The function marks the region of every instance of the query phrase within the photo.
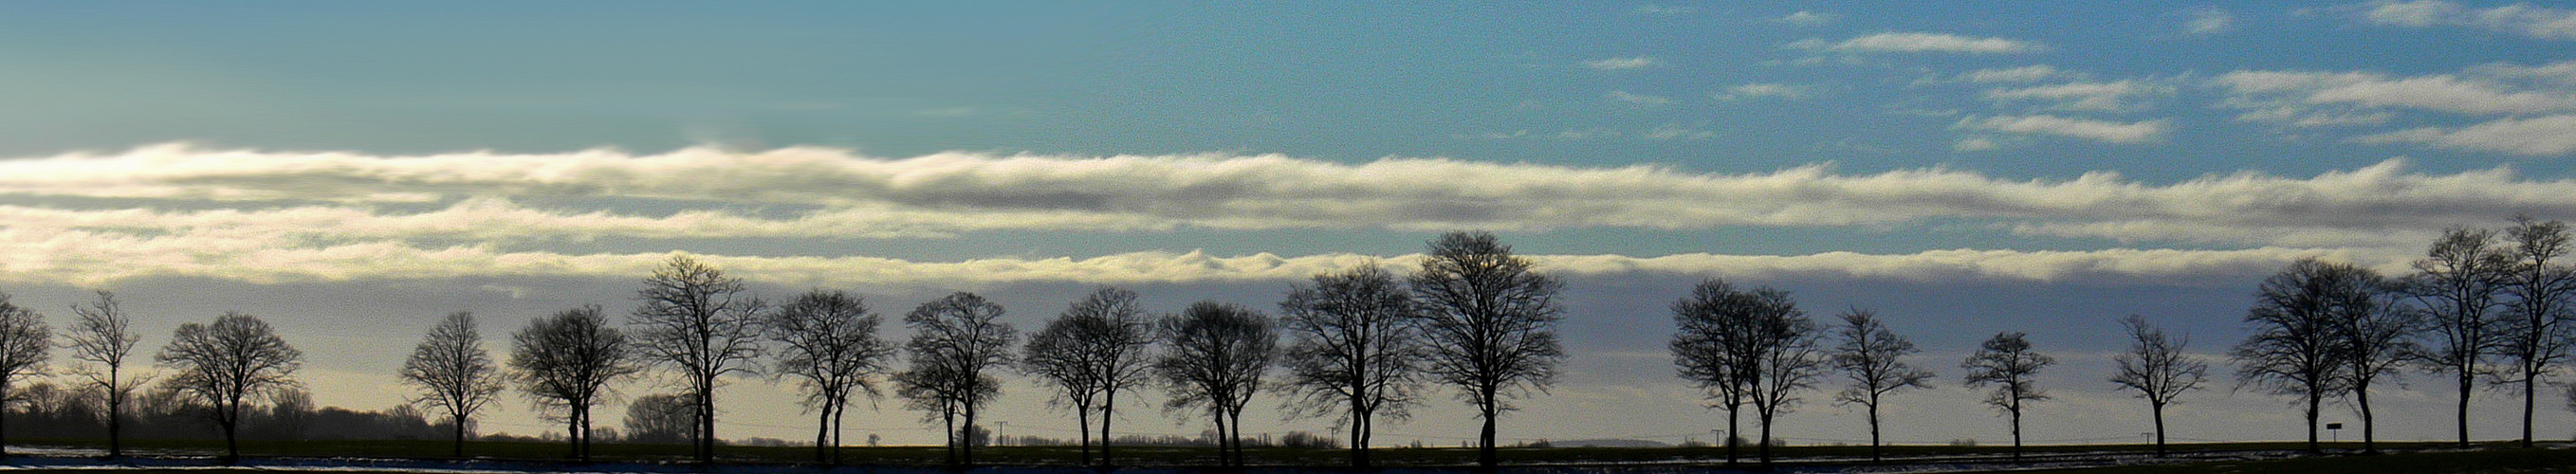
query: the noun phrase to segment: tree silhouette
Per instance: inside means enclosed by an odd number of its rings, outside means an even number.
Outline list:
[[[2512,243],[2509,254],[2513,260],[2501,291],[2510,297],[2508,333],[2499,354],[2511,364],[2504,376],[2506,382],[2520,384],[2523,400],[2522,448],[2533,447],[2532,430],[2537,386],[2546,381],[2569,356],[2569,340],[2576,335],[2576,326],[2567,301],[2576,291],[2576,270],[2561,260],[2571,251],[2568,225],[2559,221],[2537,221],[2525,216],[2516,216],[2514,225],[2505,232],[2507,240]]]
[[[905,346],[912,362],[912,369],[897,376],[898,395],[913,401],[916,409],[935,410],[948,421],[949,449],[962,452],[963,465],[973,465],[973,443],[960,443],[954,421],[961,413],[966,429],[975,429],[978,409],[1000,395],[1000,381],[991,374],[1010,365],[1015,356],[1011,351],[1017,340],[1016,330],[1000,320],[1005,311],[1003,307],[972,293],[960,292],[922,304],[906,315],[905,322],[915,333]],[[959,459],[952,455],[950,464],[959,464]]]
[[[2422,325],[2417,312],[2399,310],[2392,305],[2394,297],[2387,293],[2388,283],[2374,272],[2364,269],[2369,281],[2368,293],[2351,304],[2331,313],[2334,319],[2333,334],[2338,352],[2337,359],[2345,365],[2342,386],[2358,410],[2362,420],[2365,453],[2376,453],[2375,436],[2375,417],[2369,399],[2371,385],[2382,378],[2399,376],[2402,365],[2412,361],[2406,356],[2423,352],[2411,339]]]
[[[1204,301],[1192,304],[1180,314],[1164,319],[1159,326],[1168,345],[1165,354],[1155,362],[1155,369],[1163,378],[1170,397],[1166,407],[1176,410],[1202,409],[1214,419],[1219,437],[1222,464],[1237,466],[1244,464],[1240,419],[1244,408],[1261,389],[1263,378],[1277,354],[1275,325],[1268,316],[1239,305]]]
[[[2108,380],[2121,387],[2137,392],[2137,397],[2147,400],[2150,405],[2155,432],[2156,452],[2159,457],[2168,455],[2163,411],[2181,394],[2202,388],[2208,365],[2184,351],[2189,342],[2188,337],[2171,336],[2138,314],[2121,318],[2120,323],[2132,342],[2128,351],[2112,356],[2118,371]]]
[[[31,377],[42,376],[52,348],[51,330],[44,322],[42,315],[30,309],[14,305],[7,294],[0,292],[0,396],[16,396],[17,384]],[[0,447],[0,456],[6,456],[5,447]],[[5,414],[0,414],[0,421],[5,421]],[[5,402],[8,398],[0,398],[0,402]]]
[[[1021,370],[1056,388],[1061,395],[1048,400],[1049,407],[1070,408],[1076,414],[1080,444],[1080,465],[1091,465],[1091,417],[1107,377],[1092,370],[1101,366],[1092,360],[1095,355],[1082,350],[1086,329],[1082,327],[1093,323],[1082,318],[1068,314],[1049,321],[1043,328],[1032,334],[1022,352]]]
[[[174,375],[164,381],[167,388],[204,405],[225,436],[228,462],[240,459],[238,436],[247,398],[279,394],[301,385],[290,377],[301,367],[301,353],[281,339],[267,323],[252,315],[234,312],[224,314],[211,323],[185,323],[175,331],[172,341],[155,357],[161,364],[174,370]]]
[[[1293,395],[1290,412],[1310,415],[1331,414],[1347,425],[1352,467],[1364,468],[1369,465],[1368,448],[1378,418],[1403,419],[1421,388],[1420,368],[1426,355],[1420,341],[1418,307],[1393,275],[1372,262],[1339,273],[1315,275],[1311,286],[1295,285],[1281,304],[1282,324],[1293,339],[1285,353],[1288,377],[1282,388]]]
[[[2377,278],[2364,269],[2347,264],[2322,262],[2313,258],[2303,258],[2260,283],[2256,304],[2249,310],[2244,322],[2253,333],[2229,353],[2236,362],[2240,386],[2260,386],[2275,394],[2299,396],[2304,400],[2309,452],[2321,452],[2317,443],[2317,420],[2324,397],[2341,392],[2349,366],[2339,358],[2345,353],[2338,345],[2335,313],[2359,304],[2368,304]]]
[[[754,372],[749,362],[760,356],[762,302],[748,294],[742,281],[685,255],[674,255],[648,278],[637,297],[644,302],[630,316],[637,348],[644,358],[677,372],[687,384],[687,395],[694,397],[691,405],[701,412],[694,418],[699,425],[692,450],[698,463],[712,463],[715,438],[714,392],[726,374]]]
[[[778,345],[775,377],[796,379],[798,388],[805,393],[804,405],[817,413],[816,462],[838,464],[842,424],[852,396],[862,394],[874,399],[882,395],[874,379],[887,370],[887,359],[893,356],[895,347],[875,334],[882,318],[870,311],[862,298],[841,291],[810,290],[766,315],[765,327],[771,341]]]
[[[1514,255],[1509,246],[1501,244],[1493,234],[1482,232],[1451,232],[1431,241],[1420,271],[1409,281],[1418,301],[1424,305],[1422,328],[1431,349],[1426,371],[1433,379],[1456,388],[1476,410],[1481,420],[1478,464],[1489,469],[1497,464],[1497,416],[1514,408],[1503,399],[1546,388],[1553,382],[1556,366],[1565,356],[1554,331],[1561,310],[1554,300],[1563,287],[1560,281],[1534,272],[1531,260]]]
[[[1713,400],[1712,406],[1728,411],[1728,463],[1737,463],[1741,412],[1749,404],[1755,404],[1761,397],[1756,396],[1767,386],[1769,355],[1777,335],[1769,322],[1799,312],[1787,293],[1769,288],[1739,290],[1721,280],[1707,279],[1694,286],[1692,295],[1671,304],[1678,330],[1669,345],[1681,376],[1708,390]],[[1760,407],[1756,407],[1757,421],[1760,417]],[[1766,434],[1761,442],[1769,444]]]
[[[458,311],[447,316],[427,334],[407,360],[399,375],[405,382],[419,386],[424,393],[412,402],[440,409],[447,417],[453,431],[452,456],[461,457],[470,417],[497,397],[505,387],[491,356],[484,347],[471,313]]]
[[[666,444],[695,443],[699,424],[695,418],[700,412],[688,394],[653,394],[638,397],[629,403],[623,421],[625,442],[641,444]]]
[[[2455,417],[2458,447],[2469,446],[2468,412],[2471,395],[2480,377],[2496,375],[2490,364],[2508,337],[2506,311],[2499,311],[2499,292],[2514,262],[2507,249],[2497,245],[2495,231],[2452,226],[2428,249],[2426,257],[2412,262],[2415,273],[2398,282],[2401,294],[2407,295],[2429,323],[2432,345],[2411,356],[2432,372],[2452,375],[2456,393]]]
[[[525,327],[513,333],[509,376],[542,412],[560,411],[574,458],[586,462],[590,460],[593,422],[592,408],[610,395],[609,384],[642,372],[635,346],[620,329],[610,325],[598,305],[588,305],[533,320]]]
[[[1105,287],[1069,306],[1063,316],[1080,321],[1075,327],[1078,337],[1072,348],[1088,355],[1084,359],[1092,365],[1085,370],[1098,378],[1100,420],[1099,425],[1100,460],[1103,466],[1111,465],[1110,449],[1113,439],[1111,427],[1116,418],[1117,396],[1121,390],[1138,387],[1151,381],[1152,364],[1150,346],[1158,339],[1154,324],[1137,305],[1137,295],[1133,291]]]
[[[73,305],[72,309],[78,319],[67,332],[65,347],[70,350],[72,359],[82,362],[71,370],[97,389],[106,411],[104,415],[109,441],[109,457],[123,457],[122,442],[126,408],[135,388],[149,381],[149,376],[128,378],[124,371],[128,358],[141,337],[132,327],[132,322],[113,293],[99,289],[93,302]]]
[[[2009,417],[2014,446],[2011,454],[2016,462],[2022,458],[2022,416],[2027,402],[2049,399],[2044,389],[2036,385],[2035,375],[2042,369],[2054,363],[2053,358],[2033,351],[2022,331],[2000,333],[1983,342],[1979,350],[1962,363],[1962,368],[1967,370],[1966,387],[1995,386],[1985,402],[2005,413]]]
[[[1871,310],[1851,309],[1838,317],[1842,324],[1834,328],[1839,341],[1830,360],[1833,367],[1844,374],[1851,384],[1837,395],[1837,402],[1864,405],[1871,434],[1871,457],[1873,462],[1882,461],[1880,405],[1884,395],[1910,388],[1929,388],[1934,374],[1904,362],[1903,358],[1919,351],[1912,342],[1890,329]]]

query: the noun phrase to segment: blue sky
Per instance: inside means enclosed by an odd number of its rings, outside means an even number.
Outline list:
[[[2138,418],[2098,381],[2117,315],[2143,313],[2200,336],[2195,349],[2215,355],[2234,340],[2251,282],[2300,256],[2323,255],[2397,272],[2445,225],[2498,225],[2512,213],[2575,219],[2576,9],[2520,3],[2418,1],[2185,4],[2165,2],[1364,4],[661,2],[438,3],[0,3],[0,242],[0,282],[37,308],[62,308],[91,286],[124,289],[164,327],[234,309],[270,315],[314,343],[317,400],[360,408],[387,405],[395,348],[450,310],[477,310],[493,335],[570,304],[626,305],[632,282],[669,251],[701,254],[778,294],[814,285],[854,289],[891,314],[950,289],[995,293],[1030,328],[1092,284],[1136,286],[1160,309],[1212,297],[1267,308],[1289,282],[1373,257],[1400,265],[1440,230],[1493,229],[1572,283],[1567,336],[1581,372],[1526,415],[1556,438],[1696,433],[1707,419],[1607,421],[1589,406],[1653,405],[1700,414],[1662,356],[1663,305],[1705,275],[1795,290],[1820,318],[1847,307],[1880,308],[1932,349],[1919,364],[1944,369],[1983,334],[2025,329],[2064,351],[2067,411],[2111,413],[2040,428],[2091,432]],[[2195,428],[2234,438],[2289,438],[2295,425],[2228,421],[2279,415],[2275,400],[2216,389]],[[1994,435],[1972,406],[1926,401],[1918,442]],[[740,435],[792,436],[801,420],[752,408],[789,399],[765,382],[744,381]],[[1790,422],[1825,437],[1851,435],[1849,415],[1820,396]],[[1012,397],[1020,427],[1051,424],[1032,387]],[[1429,415],[1404,429],[1435,441],[1468,425]],[[542,432],[521,407],[496,423],[503,431]],[[2501,399],[2480,416],[2504,433]],[[910,426],[888,406],[883,426]],[[2385,401],[2444,406],[2445,397]]]

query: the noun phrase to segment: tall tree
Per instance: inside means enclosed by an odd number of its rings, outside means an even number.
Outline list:
[[[2167,456],[2166,429],[2163,415],[2166,407],[2174,402],[2177,397],[2189,391],[2200,389],[2205,379],[2207,364],[2184,351],[2189,342],[2188,336],[2171,336],[2138,314],[2121,318],[2120,323],[2132,340],[2128,351],[2113,356],[2117,372],[2108,380],[2122,388],[2137,392],[2137,397],[2147,400],[2150,405],[2155,432],[2156,452],[2159,457]]]
[[[1799,399],[1796,393],[1812,389],[1827,361],[1826,355],[1819,350],[1821,335],[1816,324],[1793,306],[1788,306],[1785,311],[1766,311],[1752,324],[1760,348],[1755,357],[1757,376],[1749,378],[1748,401],[1754,406],[1760,426],[1761,443],[1758,450],[1762,463],[1767,467],[1772,461],[1773,430],[1778,415],[1790,409]]]
[[[1051,320],[1040,330],[1032,334],[1022,351],[1021,370],[1056,388],[1060,395],[1048,400],[1049,407],[1070,409],[1076,416],[1080,443],[1080,465],[1092,465],[1091,417],[1107,378],[1093,370],[1101,365],[1092,360],[1096,355],[1083,350],[1086,329],[1082,327],[1092,322],[1068,313]]]
[[[922,304],[906,315],[905,322],[915,333],[905,346],[913,365],[911,370],[897,376],[898,395],[913,400],[915,408],[936,409],[944,419],[952,420],[948,433],[950,450],[963,452],[963,465],[973,465],[973,439],[960,439],[954,421],[962,414],[965,430],[975,430],[978,410],[1000,395],[1000,381],[993,375],[1011,364],[1014,358],[1012,351],[1018,337],[1016,330],[1000,320],[1005,311],[1003,307],[972,293],[959,292]],[[958,465],[959,459],[952,457],[949,463]]]
[[[252,315],[229,311],[211,323],[185,323],[176,330],[170,343],[155,357],[161,364],[172,369],[175,374],[163,382],[167,388],[206,406],[210,416],[225,434],[228,462],[239,460],[238,430],[243,418],[246,399],[286,392],[301,385],[291,375],[301,367],[301,353],[279,337],[267,323]]]
[[[0,292],[0,420],[5,420],[6,402],[13,400],[17,393],[17,384],[30,377],[42,376],[52,348],[52,331],[44,322],[42,315],[30,309],[14,305],[7,294]],[[5,447],[0,447],[0,456],[6,456]]]
[[[2022,456],[2022,416],[2026,403],[2050,398],[2036,383],[2036,373],[2055,362],[2052,357],[2033,351],[2023,332],[2001,332],[1982,343],[1981,349],[1962,363],[1962,368],[1968,370],[1965,385],[1971,387],[1995,386],[1985,402],[2004,412],[2009,417],[2014,446],[2012,457],[2018,461]]]
[[[1762,376],[1761,356],[1764,351],[1759,322],[1772,314],[1796,311],[1787,293],[1768,288],[1741,291],[1721,280],[1709,279],[1696,284],[1691,295],[1670,305],[1678,329],[1669,345],[1681,376],[1709,391],[1712,406],[1727,410],[1727,458],[1730,465],[1738,461],[1741,410],[1752,398],[1755,382]]]
[[[872,399],[882,396],[876,379],[887,370],[896,347],[876,335],[882,318],[870,311],[862,298],[844,292],[815,289],[769,312],[765,326],[771,340],[779,346],[774,376],[794,379],[806,396],[803,403],[818,416],[815,461],[834,465],[840,461],[841,433],[846,410],[853,395],[864,395]]]
[[[1564,353],[1554,331],[1561,311],[1555,300],[1563,285],[1559,280],[1535,272],[1533,261],[1516,255],[1489,232],[1451,232],[1431,241],[1419,273],[1408,281],[1423,307],[1421,326],[1431,349],[1426,372],[1435,380],[1455,388],[1476,409],[1481,421],[1478,465],[1490,468],[1497,464],[1497,416],[1514,408],[1505,399],[1550,386]]]
[[[2366,289],[2330,313],[2333,320],[2332,331],[2338,360],[2345,365],[2341,385],[2361,416],[2365,452],[2376,453],[2375,436],[2375,418],[2369,399],[2371,385],[2382,378],[2398,376],[2403,365],[2411,361],[2407,355],[2422,353],[2412,338],[2422,325],[2417,312],[2393,309],[2394,297],[2387,292],[2388,283],[2373,271],[2362,269],[2366,282]]]
[[[610,384],[642,372],[635,346],[619,328],[610,325],[598,305],[588,305],[536,319],[513,334],[509,376],[542,412],[560,413],[567,426],[567,438],[572,448],[572,456],[584,462],[591,460],[592,408],[610,395]]]
[[[412,402],[440,409],[450,422],[453,431],[452,456],[463,457],[462,449],[471,417],[483,407],[493,401],[504,388],[504,383],[476,328],[471,312],[456,312],[449,315],[428,333],[407,360],[400,373],[402,379],[421,388],[424,393]]]
[[[1085,359],[1093,366],[1085,370],[1098,377],[1100,421],[1099,426],[1100,459],[1103,466],[1113,465],[1110,448],[1113,439],[1111,427],[1116,417],[1117,397],[1121,390],[1139,387],[1152,381],[1152,361],[1150,347],[1157,339],[1155,324],[1137,304],[1137,293],[1128,290],[1104,287],[1069,306],[1062,316],[1082,322],[1074,327],[1079,335],[1075,349],[1089,355]]]
[[[2368,271],[2349,264],[2323,262],[2313,258],[2302,258],[2259,284],[2256,304],[2250,308],[2244,322],[2252,333],[2229,353],[2236,363],[2239,386],[2259,386],[2275,394],[2299,396],[2304,402],[2309,452],[2321,452],[2317,442],[2317,419],[2324,398],[2342,392],[2347,365],[2343,362],[2335,333],[2335,312],[2371,293],[2373,280]]]
[[[1280,306],[1283,313],[1281,324],[1292,339],[1284,354],[1288,372],[1282,388],[1291,394],[1291,412],[1313,415],[1331,414],[1347,425],[1352,467],[1365,468],[1370,464],[1368,451],[1375,422],[1382,417],[1403,420],[1421,388],[1420,370],[1426,349],[1421,345],[1416,304],[1392,274],[1372,262],[1339,273],[1315,275],[1311,286],[1294,285]]]
[[[1848,404],[1859,404],[1865,407],[1871,435],[1871,454],[1873,462],[1882,461],[1880,408],[1883,397],[1897,391],[1916,388],[1930,388],[1934,374],[1905,362],[1904,358],[1920,351],[1910,340],[1896,333],[1871,311],[1852,308],[1838,317],[1842,324],[1834,328],[1839,340],[1831,359],[1831,366],[1845,375],[1850,384],[1837,395],[1837,401]]]
[[[2506,340],[2507,311],[2499,311],[2499,292],[2514,263],[2508,248],[2497,244],[2495,231],[2452,226],[2428,249],[2426,257],[2412,262],[2415,273],[2399,281],[2400,292],[2410,298],[2430,324],[2431,344],[2412,357],[2433,372],[2451,375],[2456,389],[2455,424],[2458,446],[2466,448],[2469,442],[2468,413],[2471,395],[2480,377],[2496,375],[2490,364]]]
[[[714,391],[721,386],[723,375],[754,372],[751,362],[760,356],[762,302],[748,293],[743,281],[685,255],[674,255],[647,279],[637,298],[644,302],[628,318],[640,353],[647,359],[676,372],[686,382],[687,395],[695,398],[692,406],[700,411],[693,450],[698,463],[712,463],[716,440]]]
[[[2525,216],[2516,216],[2514,225],[2505,232],[2513,262],[2504,280],[2502,292],[2510,297],[2508,335],[2499,353],[2510,365],[2504,375],[2506,382],[2520,385],[2523,398],[2522,447],[2533,447],[2532,427],[2538,385],[2547,381],[2569,356],[2569,339],[2576,334],[2576,324],[2571,324],[2570,298],[2576,291],[2576,271],[2562,260],[2571,250],[2568,226],[2560,221],[2537,221]]]
[[[1155,365],[1172,397],[1166,405],[1174,410],[1201,409],[1212,416],[1218,431],[1223,463],[1236,466],[1244,465],[1240,419],[1244,408],[1261,388],[1262,380],[1277,354],[1277,336],[1271,317],[1239,305],[1202,300],[1159,324],[1169,348]]]
[[[74,360],[81,362],[72,371],[87,380],[104,397],[105,421],[109,437],[109,457],[123,457],[121,441],[127,402],[137,387],[147,382],[150,376],[130,377],[125,371],[127,359],[141,337],[132,327],[132,322],[113,293],[98,289],[95,301],[73,305],[72,309],[78,319],[66,335],[66,346]]]

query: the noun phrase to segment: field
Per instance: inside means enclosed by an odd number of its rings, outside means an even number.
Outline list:
[[[2331,444],[2331,456],[2302,456],[2300,443],[2215,443],[2176,445],[2173,458],[2157,459],[2145,445],[2058,445],[2029,447],[2024,463],[2008,460],[2008,446],[1891,446],[1887,464],[1869,464],[1866,447],[1804,446],[1774,448],[1781,468],[1803,472],[1978,472],[1995,471],[2136,474],[2203,472],[2240,473],[2405,472],[2450,473],[2523,472],[2576,472],[2576,450],[2562,443],[2526,451],[2495,442],[2460,451],[2442,443],[2382,443],[2388,454],[2357,455],[2358,443]],[[570,469],[609,471],[664,471],[687,463],[685,445],[606,444],[595,447],[601,465],[578,467],[564,463],[564,444],[473,441],[466,446],[470,459],[450,458],[445,441],[351,441],[245,442],[246,472],[329,468],[335,472],[410,472],[420,470],[544,471]],[[1724,448],[1513,448],[1500,450],[1505,462],[1524,472],[1647,472],[1700,471],[1724,467]],[[131,473],[177,468],[199,473],[234,469],[207,469],[222,445],[210,441],[130,440],[128,449],[145,457]],[[31,469],[90,467],[98,464],[78,456],[103,447],[99,442],[80,440],[29,440],[13,443],[14,464]],[[723,462],[749,471],[812,471],[812,448],[725,446],[718,451]],[[1258,470],[1274,472],[1333,471],[1345,461],[1346,451],[1270,448],[1250,450],[1249,456]],[[1474,450],[1458,448],[1397,448],[1372,451],[1379,466],[1441,472],[1473,463]],[[1073,466],[1078,453],[1073,447],[979,447],[976,457],[980,465],[1040,468]],[[944,457],[940,447],[844,447],[845,464],[884,467],[937,467]],[[1176,468],[1213,464],[1214,450],[1194,447],[1119,447],[1119,465],[1146,468]],[[1743,467],[1752,467],[1751,450],[1746,449]]]

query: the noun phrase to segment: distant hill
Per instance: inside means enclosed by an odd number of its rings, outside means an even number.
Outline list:
[[[1552,447],[1617,447],[1628,448],[1667,447],[1672,446],[1667,443],[1648,440],[1622,439],[1587,439],[1581,440],[1549,441]]]

